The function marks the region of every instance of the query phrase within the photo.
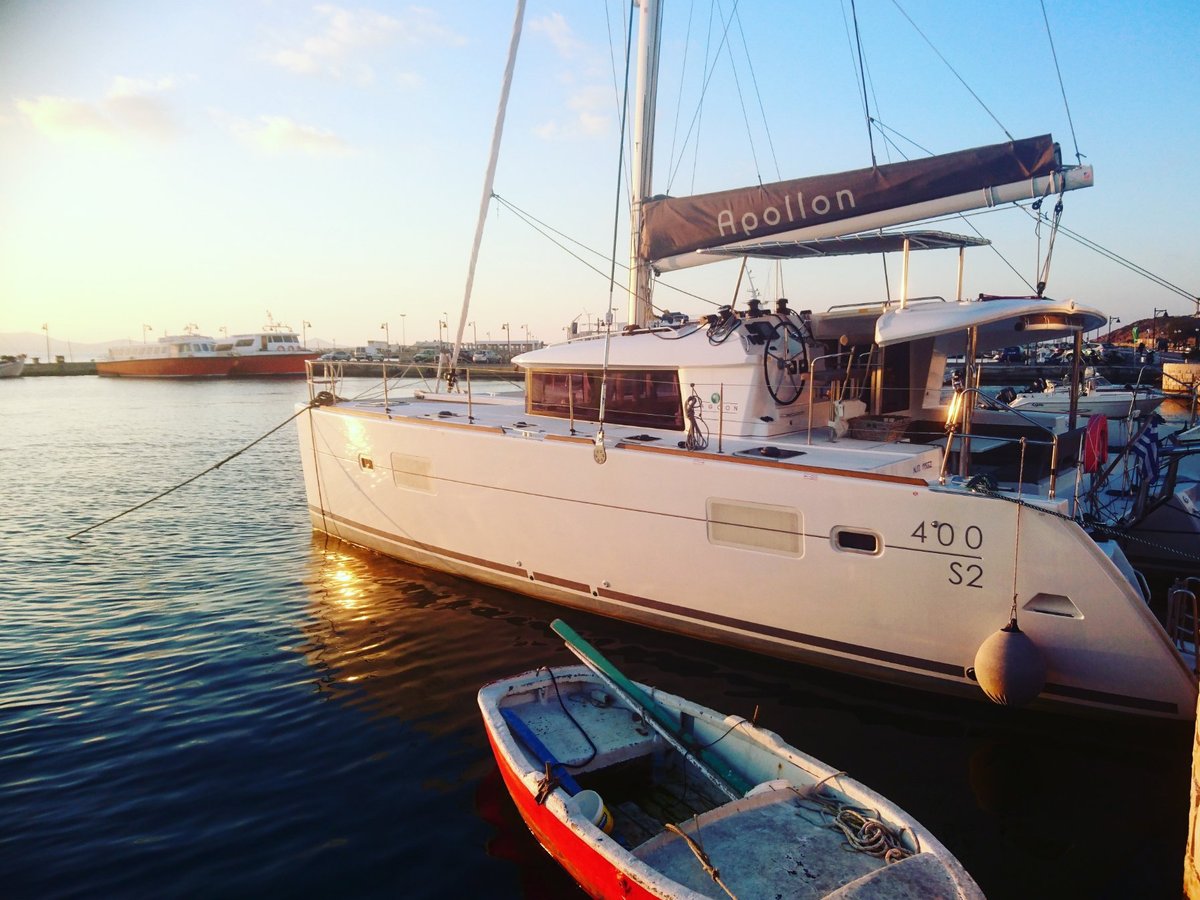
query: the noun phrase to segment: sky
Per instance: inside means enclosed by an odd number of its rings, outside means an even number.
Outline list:
[[[457,327],[514,10],[511,0],[448,0],[425,6],[387,0],[350,5],[269,0],[146,3],[139,0],[0,0],[0,330],[87,344],[183,331],[189,324],[212,336],[258,330],[269,314],[313,339],[344,345],[437,339],[442,319]],[[1052,132],[1070,163],[1081,153],[1095,168],[1095,187],[1065,195],[1062,226],[1192,294],[1200,294],[1200,256],[1194,249],[1199,202],[1200,86],[1193,53],[1200,42],[1200,4],[1187,0],[1133,6],[1121,0],[856,0],[865,74],[855,63],[849,0],[741,0],[722,43],[733,1],[666,0],[653,191],[681,195],[864,167],[872,162],[860,86],[865,77],[870,111],[893,141],[874,136],[879,163]],[[624,288],[611,292],[607,277],[614,245],[621,285],[628,254],[627,197],[617,195],[624,6],[613,0],[528,0],[495,184],[464,332],[467,341],[522,336],[550,342],[614,309],[625,320]],[[900,262],[866,258],[751,265],[739,287],[736,261],[663,276],[655,304],[700,315],[753,289],[769,300],[784,292],[798,310],[878,300],[898,293]],[[1077,299],[1124,320],[1194,312],[1196,305],[1060,233],[1046,294]],[[1027,293],[1047,249],[1050,229],[1012,208],[938,226],[969,234],[973,225],[994,243],[968,254],[964,293]],[[956,254],[914,256],[911,294],[954,295]]]

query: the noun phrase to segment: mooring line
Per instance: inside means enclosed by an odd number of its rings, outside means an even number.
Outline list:
[[[68,536],[69,540],[114,521],[154,502],[210,473],[248,450],[288,424],[303,413],[321,404],[318,400],[314,400],[282,422],[250,443],[197,474],[178,484],[146,500],[107,519],[89,526]]]

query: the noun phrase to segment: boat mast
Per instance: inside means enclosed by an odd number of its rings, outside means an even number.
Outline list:
[[[496,116],[475,233],[471,251],[463,300],[458,325],[449,360],[444,359],[444,353],[439,353],[438,365],[436,377],[439,382],[442,377],[444,364],[448,364],[448,372],[456,372],[459,351],[462,345],[483,231],[492,194],[507,106],[522,31],[525,0],[516,0],[514,19],[509,49]]]
[[[643,205],[650,195],[653,158],[653,143],[659,58],[660,0],[636,0],[640,9],[639,37],[636,82],[637,99],[633,130],[630,246],[629,325],[645,326],[651,319],[651,270],[649,261],[639,254],[643,221]]]

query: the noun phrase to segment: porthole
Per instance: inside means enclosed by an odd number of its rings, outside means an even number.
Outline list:
[[[831,536],[834,547],[840,551],[871,555],[879,555],[882,550],[882,541],[876,533],[862,530],[846,528],[835,528]]]

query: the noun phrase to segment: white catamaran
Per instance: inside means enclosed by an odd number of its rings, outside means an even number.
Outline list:
[[[343,400],[334,375],[309,376],[313,407],[298,419],[308,506],[315,529],[401,559],[559,604],[853,674],[954,694],[1051,708],[1172,718],[1191,717],[1196,705],[1195,646],[1170,636],[1148,606],[1148,591],[1116,542],[1088,532],[1075,515],[1082,429],[1072,415],[979,407],[977,358],[991,349],[1037,340],[1075,338],[1108,322],[1097,309],[1041,296],[961,299],[963,250],[982,241],[933,231],[880,231],[946,213],[1057,194],[1093,183],[1090,166],[1063,166],[1055,141],[1043,136],[924,159],[696,197],[649,199],[658,12],[655,0],[642,0],[633,215],[635,253],[629,329],[523,353],[524,397],[482,396],[470,389],[368,400]],[[902,297],[874,305],[795,310],[786,301],[665,322],[651,317],[651,274],[723,256],[801,257],[890,251],[903,253]],[[909,300],[906,272],[913,249],[958,249],[958,286],[944,298]],[[966,359],[965,387],[948,406],[940,399],[950,357]]]

